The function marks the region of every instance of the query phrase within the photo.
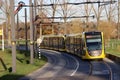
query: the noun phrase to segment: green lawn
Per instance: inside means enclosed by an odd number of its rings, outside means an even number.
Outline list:
[[[112,39],[110,41],[109,39],[109,43],[108,41],[105,49],[106,52],[117,56],[120,56],[120,40]]]
[[[47,60],[43,55],[42,58],[40,60],[36,59],[34,59],[34,64],[29,64],[29,55],[26,56],[26,58],[24,54],[29,54],[29,52],[23,51],[17,51],[17,58],[16,65],[17,65],[16,69],[16,73],[14,73],[14,74],[10,72],[11,70],[12,63],[11,65],[12,61],[12,57],[11,52],[10,50],[5,50],[4,52],[0,50],[0,59],[1,57],[4,63],[7,68],[7,70],[4,70],[4,69],[1,62],[0,63],[0,80],[16,80],[22,76],[24,76],[29,73],[30,73],[35,70],[36,70],[44,65],[47,61]]]
[[[108,53],[109,53],[120,57],[120,51],[118,49],[114,49],[108,48],[105,50],[107,54]]]

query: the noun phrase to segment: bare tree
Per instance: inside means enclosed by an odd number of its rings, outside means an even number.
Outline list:
[[[53,4],[52,7],[52,17],[53,17],[55,17],[55,16],[57,9],[58,5],[56,4],[58,4],[58,0],[50,0],[51,4]],[[54,25],[52,25],[52,34],[54,34]],[[53,18],[52,21],[53,22],[54,22],[54,18]]]
[[[115,16],[114,13],[115,15],[115,7],[116,9],[115,3],[113,6],[113,4],[108,4],[110,5],[104,5],[106,16],[108,21],[111,22]],[[111,1],[111,3],[112,3],[112,0]],[[102,0],[104,1],[106,0]]]
[[[60,4],[61,10],[61,11],[57,13],[61,14],[59,15],[63,17],[64,25],[65,23],[64,28],[64,34],[67,34],[67,23],[66,23],[68,19],[67,17],[69,17],[73,15],[75,15],[76,11],[74,10],[75,11],[72,10],[73,6],[74,5],[68,5],[67,3],[71,2],[69,1],[71,0],[59,0],[59,2],[61,5]],[[68,33],[69,33],[69,32],[68,31]]]
[[[9,35],[7,36],[8,38],[8,45],[11,45],[11,32],[10,28],[11,30],[10,23],[10,9],[9,5],[10,7],[9,0],[4,0],[3,3],[3,7],[2,5],[1,9],[3,12],[5,16],[6,20],[6,35]]]
[[[85,11],[82,11],[82,13],[85,17],[86,15],[86,28],[90,27],[89,26],[88,24],[89,20],[89,16],[90,16],[92,12],[92,8],[91,4],[84,4],[84,6],[79,8],[82,10],[84,10]],[[86,2],[90,2],[90,0],[86,0]],[[83,8],[84,9],[82,9],[82,8]],[[92,15],[93,15],[93,14],[92,13]]]
[[[39,18],[39,22],[43,21],[42,20],[43,8],[43,6],[42,5],[44,0],[38,0],[40,1],[37,0],[38,4],[40,4],[41,5],[38,10],[38,13],[41,18],[40,20]],[[42,24],[40,24],[40,38],[42,38]]]
[[[100,6],[100,0],[98,2],[98,8],[96,10],[96,6],[92,4],[92,8],[95,15],[97,21],[97,25],[96,30],[97,28],[98,27],[99,27],[100,18],[103,10],[104,10],[104,7],[102,6]],[[92,1],[93,1],[94,0],[92,0]],[[96,1],[97,0],[95,0],[95,1]]]

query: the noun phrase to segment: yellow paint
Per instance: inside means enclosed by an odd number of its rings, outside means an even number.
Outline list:
[[[15,45],[15,43],[16,42],[12,41],[12,45]]]
[[[34,42],[32,41],[30,41],[30,45],[33,45]]]
[[[1,28],[0,31],[0,35],[3,35],[3,32]]]

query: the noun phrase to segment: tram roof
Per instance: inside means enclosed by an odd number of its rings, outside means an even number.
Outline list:
[[[42,37],[64,37],[64,35],[42,35]]]
[[[83,34],[96,34],[101,33],[103,32],[97,31],[89,31],[87,32],[83,32]]]
[[[82,35],[82,33],[78,33],[76,34],[69,34],[65,36],[68,37],[79,37],[77,36],[81,37]]]

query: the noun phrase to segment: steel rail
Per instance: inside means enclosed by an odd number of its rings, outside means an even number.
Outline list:
[[[88,75],[84,80],[89,80],[89,79],[92,74],[93,66],[91,62],[90,61],[88,62],[90,67]]]
[[[104,61],[102,62],[108,67],[110,75],[109,78],[109,80],[113,80],[113,75],[112,70],[108,63]]]
[[[109,72],[109,79],[107,80],[113,80],[113,75],[111,67],[110,68],[109,64],[102,60],[102,63],[105,64],[105,65]],[[92,74],[94,70],[94,65],[93,64],[95,63],[89,62],[90,68],[89,74],[87,78],[84,80],[89,80],[90,76],[92,76]]]

